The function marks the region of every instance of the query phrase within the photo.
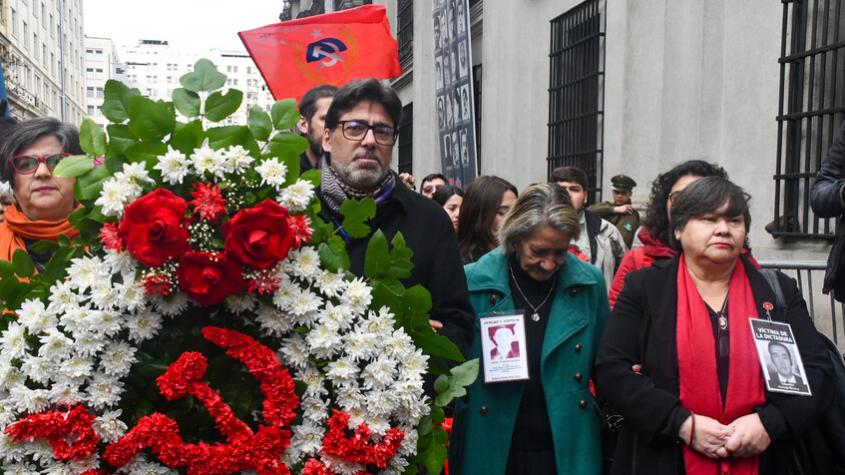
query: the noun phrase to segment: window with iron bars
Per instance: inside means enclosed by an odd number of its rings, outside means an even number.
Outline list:
[[[401,120],[399,125],[398,150],[398,161],[397,168],[399,173],[413,173],[413,157],[412,153],[413,135],[413,102],[403,107]]]
[[[414,8],[414,4],[413,0],[399,0],[397,11],[397,33],[399,56],[399,60],[403,70],[407,70],[413,63]]]
[[[821,218],[815,215],[810,207],[809,194],[817,171],[845,116],[845,13],[842,0],[783,0],[783,9],[779,102],[777,155],[776,159],[774,221],[765,227],[773,236],[788,239],[833,239],[838,220]]]
[[[588,175],[589,196],[594,199],[601,199],[603,148],[604,69],[605,41],[605,0],[588,0],[583,2],[551,21],[549,122],[548,175],[558,166],[574,166],[583,169]]]

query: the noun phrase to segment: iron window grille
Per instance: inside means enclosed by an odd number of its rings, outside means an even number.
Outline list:
[[[815,215],[810,207],[809,197],[814,178],[845,116],[845,13],[842,0],[783,0],[782,38],[780,60],[780,76],[778,120],[778,135],[775,182],[774,221],[766,227],[773,236],[788,239],[833,239],[838,220],[822,218]]]
[[[588,0],[583,2],[551,21],[549,112],[548,132],[549,136],[548,159],[548,176],[558,166],[574,166],[583,169],[589,177],[588,187],[591,199],[600,199],[601,193],[603,154],[603,127],[605,48],[605,0]]]
[[[413,102],[403,107],[399,128],[398,147],[398,161],[397,168],[399,173],[413,173],[413,157],[412,153],[413,133]]]
[[[414,4],[413,0],[399,0],[397,12],[397,33],[400,64],[404,71],[413,64],[413,48]]]

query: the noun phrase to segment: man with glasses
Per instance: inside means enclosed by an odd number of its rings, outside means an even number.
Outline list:
[[[341,204],[348,199],[373,198],[377,204],[376,216],[367,223],[373,231],[381,230],[390,241],[400,231],[413,253],[413,274],[403,282],[406,286],[421,285],[430,291],[433,305],[430,315],[432,327],[455,343],[462,352],[468,351],[473,325],[472,310],[468,300],[467,286],[454,232],[449,218],[439,205],[402,185],[398,175],[390,169],[392,154],[398,135],[397,130],[402,110],[401,101],[392,89],[373,79],[348,83],[337,92],[326,116],[323,144],[328,166],[322,168],[320,194],[323,217],[334,224],[346,241],[351,264],[351,273],[363,275],[364,258],[369,238],[351,238],[342,228]]]

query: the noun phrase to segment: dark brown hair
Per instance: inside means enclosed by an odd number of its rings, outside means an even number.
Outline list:
[[[491,226],[501,204],[503,195],[509,190],[518,196],[518,189],[512,184],[498,176],[478,176],[466,189],[460,211],[457,235],[462,259],[466,263],[474,262],[497,246],[497,239],[490,230]]]

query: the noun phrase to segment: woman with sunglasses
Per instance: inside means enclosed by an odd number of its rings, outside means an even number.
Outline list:
[[[30,255],[40,271],[51,256],[32,252],[32,245],[41,240],[57,240],[61,234],[73,239],[79,232],[68,222],[68,218],[75,208],[74,189],[75,179],[55,177],[53,173],[55,166],[66,156],[83,153],[80,147],[78,129],[52,118],[37,118],[18,124],[0,146],[0,158],[2,162],[2,178],[10,184],[17,203],[4,209],[4,220],[0,227],[0,259],[10,260],[17,249],[25,249]]]

